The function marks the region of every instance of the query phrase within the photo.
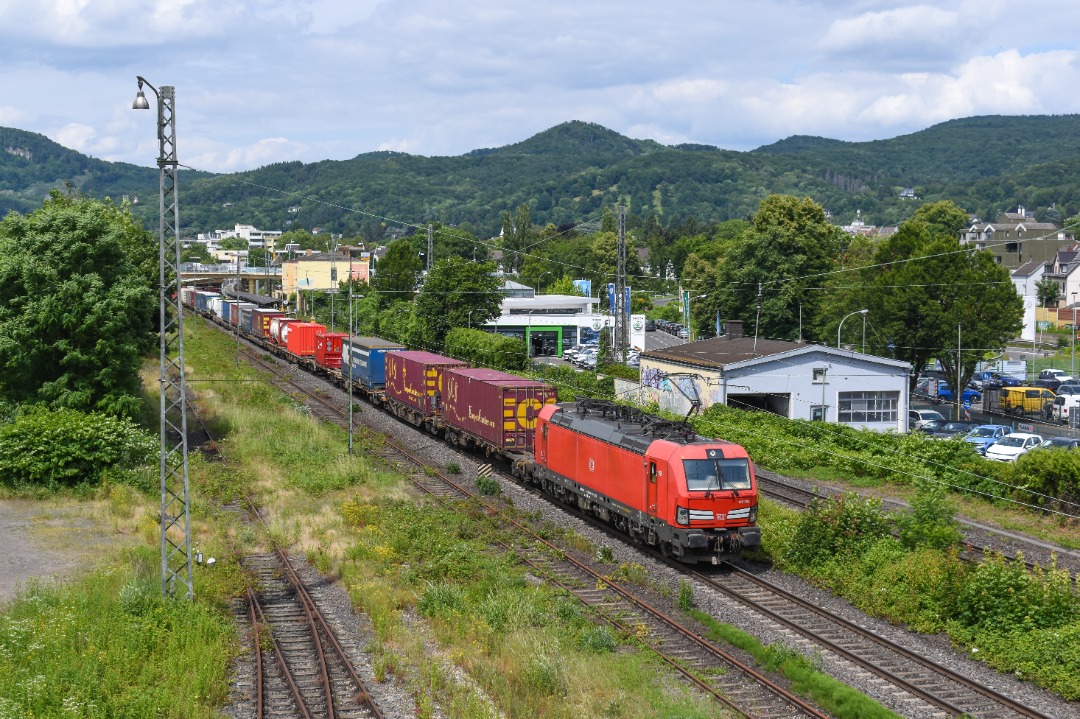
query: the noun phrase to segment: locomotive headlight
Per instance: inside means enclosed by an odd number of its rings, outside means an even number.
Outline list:
[[[751,506],[749,514],[749,523],[752,524],[756,523],[757,518],[758,514],[758,507],[756,503]]]
[[[676,522],[681,525],[689,525],[689,512],[687,507],[677,506],[676,517]]]

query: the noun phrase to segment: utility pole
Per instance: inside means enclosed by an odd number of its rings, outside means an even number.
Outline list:
[[[759,283],[756,307],[755,326],[753,351],[756,355],[756,346],[758,338],[759,330],[761,306],[762,306],[763,290],[762,283]]]
[[[628,308],[625,301],[626,274],[625,208],[621,201],[618,207],[618,230],[617,263],[615,289],[615,315],[614,329],[615,357],[620,363],[625,362],[626,356],[627,334],[627,319],[626,315]]]
[[[427,243],[426,266],[426,270],[430,273],[433,255],[433,225],[429,223],[427,227]]]
[[[354,350],[353,341],[353,326],[354,320],[353,297],[353,284],[352,253],[350,249],[349,256],[348,295],[349,299],[349,314],[348,359],[347,382],[349,398],[348,448],[348,454],[353,454],[354,433],[353,426],[353,388],[352,355]]]

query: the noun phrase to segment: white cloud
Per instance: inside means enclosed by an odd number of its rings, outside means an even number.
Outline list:
[[[981,113],[1060,113],[1080,110],[1070,91],[1077,78],[1080,7],[1067,0],[1046,0],[1015,14],[1003,0],[829,0],[763,0],[753,3],[716,3],[682,0],[633,8],[612,0],[536,0],[528,5],[493,0],[16,0],[0,0],[0,124],[36,131],[100,158],[150,164],[156,155],[152,114],[130,111],[137,75],[176,87],[178,148],[181,161],[204,170],[229,171],[284,160],[345,159],[377,148],[440,156],[513,143],[568,119],[591,120],[633,137],[750,149],[796,133],[855,140],[894,136],[947,119]]]

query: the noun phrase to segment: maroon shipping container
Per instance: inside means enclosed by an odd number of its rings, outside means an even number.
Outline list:
[[[386,393],[389,398],[395,399],[418,411],[425,417],[438,416],[441,412],[441,398],[443,387],[443,372],[446,368],[467,366],[465,362],[424,351],[403,351],[386,353]]]
[[[286,347],[289,352],[298,356],[314,356],[316,351],[316,333],[326,332],[326,326],[317,323],[307,322],[296,322],[287,325],[288,329],[286,336]]]
[[[490,445],[503,449],[528,450],[532,448],[537,415],[544,406],[556,402],[556,388],[545,383],[486,368],[451,368],[444,373],[443,416],[447,426],[456,428]]]
[[[283,312],[279,310],[261,308],[252,310],[250,314],[250,324],[247,329],[254,335],[264,337],[269,337],[271,323],[274,318],[280,318],[286,316]]]

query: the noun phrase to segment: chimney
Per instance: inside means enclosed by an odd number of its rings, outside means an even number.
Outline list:
[[[726,336],[729,340],[743,337],[743,322],[740,320],[726,320]]]

